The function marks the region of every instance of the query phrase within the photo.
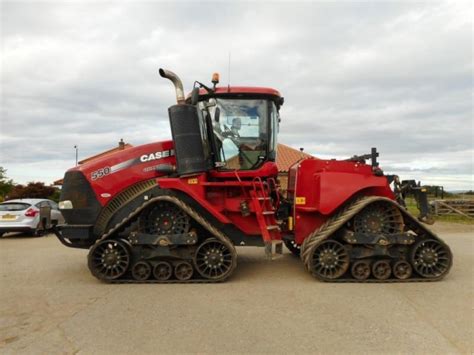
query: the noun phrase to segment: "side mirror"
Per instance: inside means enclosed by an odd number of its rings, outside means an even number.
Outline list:
[[[198,103],[199,99],[199,89],[200,88],[196,87],[192,89],[191,102],[192,105],[196,105]]]

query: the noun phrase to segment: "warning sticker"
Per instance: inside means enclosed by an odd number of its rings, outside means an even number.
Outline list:
[[[306,203],[306,198],[304,197],[296,197],[295,200],[295,204],[298,205],[305,205]]]

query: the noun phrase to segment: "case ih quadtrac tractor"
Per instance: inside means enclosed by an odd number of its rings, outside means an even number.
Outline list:
[[[304,159],[294,164],[289,171],[286,195],[282,194],[277,177],[276,153],[279,112],[283,99],[277,90],[258,87],[216,87],[218,76],[214,74],[211,88],[197,81],[191,95],[185,97],[181,81],[173,72],[160,69],[160,75],[172,81],[176,89],[177,103],[168,109],[173,140],[148,144],[127,149],[71,169],[65,175],[60,204],[66,223],[58,227],[56,234],[62,243],[69,247],[89,249],[88,265],[94,277],[107,282],[218,282],[229,278],[238,264],[235,246],[263,246],[268,257],[282,251],[282,242],[295,255],[300,256],[305,267],[318,280],[335,282],[430,281],[439,280],[448,273],[452,264],[451,250],[443,241],[419,221],[429,221],[426,196],[416,184],[400,183],[397,176],[385,176],[378,166],[376,153],[339,160]],[[418,220],[407,212],[399,198],[409,190],[416,191],[421,213]]]

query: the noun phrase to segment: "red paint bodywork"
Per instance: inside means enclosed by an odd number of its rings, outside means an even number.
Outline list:
[[[264,207],[257,202],[267,195],[262,186],[260,180],[273,181],[278,177],[278,170],[275,162],[268,161],[258,169],[250,171],[214,170],[192,176],[180,177],[171,177],[158,173],[154,168],[161,164],[176,164],[175,157],[169,156],[150,159],[150,154],[166,151],[173,151],[173,141],[163,141],[130,148],[93,161],[72,169],[81,171],[89,182],[100,204],[104,207],[119,193],[130,186],[139,182],[155,178],[160,188],[178,191],[186,194],[214,216],[220,223],[234,225],[246,238],[281,239],[283,235],[294,235],[295,241],[299,244],[312,232],[328,219],[335,211],[350,199],[358,195],[376,195],[395,199],[385,176],[375,176],[370,165],[346,161],[307,159],[300,161],[290,169],[287,189],[288,193],[288,201],[292,206],[292,216],[294,220],[294,229],[279,231],[270,234],[262,223],[263,217],[259,211]],[[268,88],[242,87],[218,87],[214,94],[218,96],[233,96],[241,94],[244,96],[263,95],[277,99],[281,97],[279,91]],[[105,168],[110,168],[109,174],[93,180],[94,173]],[[243,200],[247,202],[251,214],[244,217],[241,210]],[[279,199],[273,199],[273,209],[278,210]],[[207,92],[202,88],[200,92],[202,98],[206,98]],[[274,217],[264,217],[268,223],[271,218],[276,224]]]
[[[151,168],[161,164],[175,164],[174,156],[143,162],[139,158],[153,153],[173,149],[173,141],[164,141],[130,148],[72,169],[82,171],[90,183],[100,204],[104,206],[124,189],[138,182],[155,178],[161,188],[181,191],[189,196],[213,215],[221,223],[233,225],[248,237],[258,237],[262,235],[253,204],[254,178],[277,178],[278,171],[275,162],[267,162],[255,171],[222,171],[214,170],[194,176],[180,177],[169,177],[161,175]],[[296,242],[300,243],[313,231],[328,219],[337,208],[356,195],[378,195],[394,199],[394,197],[385,177],[374,175],[370,165],[344,161],[314,159],[301,160],[290,169],[288,183],[288,196],[293,205],[294,230],[277,234],[274,239],[280,239],[283,234],[294,233]],[[136,162],[127,168],[107,175],[97,180],[92,180],[92,173],[105,167],[110,167],[131,160]],[[251,213],[247,218],[241,215],[240,206],[241,200],[248,200]],[[305,204],[295,204],[295,198],[304,198]],[[261,191],[257,191],[256,195],[261,197]]]
[[[302,243],[306,237],[323,223],[341,206],[347,201],[355,196],[374,195],[395,199],[385,176],[375,176],[370,165],[362,164],[357,162],[330,160],[323,160],[314,158],[302,160],[290,168],[288,183],[288,195],[292,200],[304,199],[304,204],[294,203],[295,239],[296,243]]]
[[[139,161],[141,156],[161,151],[172,150],[174,146],[172,141],[163,141],[134,147],[121,151],[117,152],[84,164],[71,169],[81,171],[90,183],[100,204],[104,206],[116,195],[124,189],[138,182],[150,179],[159,176],[154,170],[144,170],[163,163],[175,164],[175,157],[172,156],[158,160],[153,160],[146,162]],[[92,181],[92,173],[98,170],[107,167],[112,167],[124,162],[129,161],[133,159],[138,159],[137,163],[125,169],[104,176],[104,177]],[[103,197],[109,194],[109,197]]]

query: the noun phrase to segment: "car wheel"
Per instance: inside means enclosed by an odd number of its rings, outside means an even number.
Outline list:
[[[37,237],[42,237],[43,235],[43,231],[41,230],[36,229],[34,230],[33,230],[30,232],[32,236]]]
[[[2,232],[0,232],[0,239],[2,237],[4,233]]]

